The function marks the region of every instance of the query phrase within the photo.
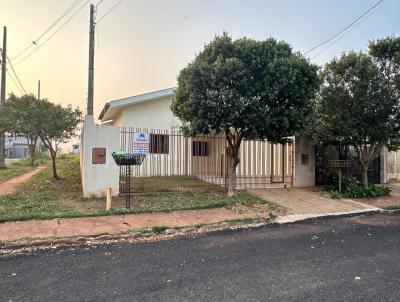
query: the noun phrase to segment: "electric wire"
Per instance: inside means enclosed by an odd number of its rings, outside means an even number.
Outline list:
[[[33,54],[37,51],[43,46],[51,39],[61,30],[81,11],[89,1],[90,0],[86,0],[74,13],[54,32],[42,43],[36,48],[27,55],[20,60],[16,63],[13,65],[16,66],[23,62],[27,59]]]
[[[26,95],[27,93],[19,78],[19,77],[15,71],[15,70],[12,63],[11,62],[11,61],[7,55],[7,59],[8,61],[10,66],[13,73],[14,74],[17,81],[24,92]]]
[[[97,22],[97,24],[99,23],[109,14],[117,7],[121,4],[123,0],[120,0],[112,7],[101,17],[99,19]]]
[[[379,0],[379,1],[367,10],[348,25],[344,28],[329,38],[313,47],[304,53],[304,55],[306,55],[318,48],[330,42],[344,33],[350,29],[357,23],[365,17],[368,17],[370,13],[381,6],[385,0]]]
[[[12,61],[18,58],[28,50],[34,46],[52,29],[67,15],[83,0],[77,0],[68,8],[63,13],[63,14],[58,17],[46,30],[30,43],[27,47],[20,51],[16,56],[12,58]]]

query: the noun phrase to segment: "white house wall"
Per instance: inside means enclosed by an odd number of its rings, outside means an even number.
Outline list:
[[[171,106],[173,96],[168,96],[170,97],[166,97],[132,105],[127,107],[123,109],[122,120],[121,126],[131,126],[144,128],[159,129],[177,129],[181,124],[178,118],[174,116],[170,109],[170,104]]]

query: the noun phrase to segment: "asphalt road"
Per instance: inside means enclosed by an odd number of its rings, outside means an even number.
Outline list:
[[[322,219],[282,226],[270,226],[254,230],[228,231],[199,236],[159,242],[105,246],[94,248],[67,249],[4,257],[0,257],[0,301],[269,301],[400,301],[400,215],[374,215],[376,216],[333,219]]]

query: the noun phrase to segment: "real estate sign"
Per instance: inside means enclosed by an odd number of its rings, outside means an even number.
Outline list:
[[[134,133],[133,136],[133,153],[138,154],[149,154],[150,144],[150,135],[146,133]]]

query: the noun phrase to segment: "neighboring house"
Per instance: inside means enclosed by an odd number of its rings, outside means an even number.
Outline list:
[[[27,139],[24,137],[16,136],[18,137],[10,136],[6,136],[5,139],[5,157],[8,158],[14,159],[15,158],[20,158],[29,157],[30,153],[29,151],[29,147]]]
[[[12,136],[6,135],[5,140],[5,157],[8,158],[12,159],[29,157],[30,153],[28,141],[26,137],[18,136]],[[41,141],[39,140],[35,148],[39,151],[43,151],[45,148]]]

